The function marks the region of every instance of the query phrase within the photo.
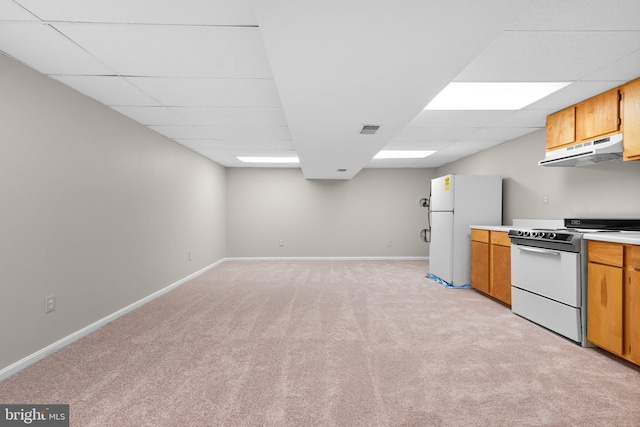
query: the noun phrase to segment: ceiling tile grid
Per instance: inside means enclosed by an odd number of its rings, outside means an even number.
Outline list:
[[[640,3],[636,0],[490,0],[480,3],[470,0],[461,0],[457,8],[445,2],[412,2],[402,6],[353,0],[348,4],[331,0],[307,8],[295,0],[136,0],[0,0],[0,51],[226,167],[267,167],[243,164],[237,155],[288,156],[303,153],[303,169],[313,170],[311,177],[336,178],[336,165],[354,165],[337,179],[352,178],[360,167],[434,168],[544,127],[546,115],[640,76]],[[420,110],[450,81],[568,81],[572,84],[518,111],[446,111]],[[402,150],[428,149],[438,151],[425,159],[371,160],[379,148]],[[364,142],[357,132],[365,124],[382,125],[378,134]],[[464,23],[466,32],[453,31],[450,20]]]

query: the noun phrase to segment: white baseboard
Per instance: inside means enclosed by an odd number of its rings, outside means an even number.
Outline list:
[[[89,325],[51,344],[0,370],[0,382],[30,365],[50,355],[118,318],[134,310],[181,285],[204,273],[214,267],[224,262],[227,259],[222,259],[182,279],[131,304]]]
[[[227,261],[279,261],[283,260],[302,261],[347,261],[356,260],[386,261],[425,261],[429,259],[429,257],[393,256],[387,256],[383,257],[228,257],[224,259]]]

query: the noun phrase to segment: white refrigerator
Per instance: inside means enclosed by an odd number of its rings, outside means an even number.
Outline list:
[[[429,202],[429,222],[430,236],[429,259],[429,274],[453,287],[468,287],[470,280],[470,225],[501,225],[502,217],[502,180],[500,176],[478,175],[455,175],[451,174],[431,180],[431,190]]]

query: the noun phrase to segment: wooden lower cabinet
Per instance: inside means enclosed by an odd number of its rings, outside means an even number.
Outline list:
[[[640,365],[640,269],[632,268],[626,270],[625,291],[625,314],[624,318],[625,332],[624,336],[625,346],[624,350],[627,355],[629,360]]]
[[[491,246],[491,264],[490,268],[491,286],[491,295],[497,299],[511,306],[511,250],[510,246],[505,246],[493,244]]]
[[[490,285],[489,280],[490,276],[489,265],[489,258],[490,254],[489,249],[489,243],[487,243],[476,241],[471,241],[470,260],[471,264],[470,277],[470,282],[475,289],[488,294],[490,290]]]
[[[473,288],[506,304],[511,305],[511,273],[510,240],[507,236],[507,232],[471,229],[471,250],[470,283]]]
[[[587,311],[588,315],[587,324],[587,339],[592,343],[618,355],[623,355],[623,268],[589,262],[587,274],[588,279],[587,292],[588,298]]]
[[[640,365],[640,246],[590,241],[587,244],[588,265],[587,276],[587,337],[588,341],[633,363]]]

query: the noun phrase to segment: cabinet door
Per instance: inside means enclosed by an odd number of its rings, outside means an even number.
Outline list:
[[[606,134],[618,131],[620,123],[619,106],[619,90],[616,88],[596,96],[580,103],[576,105],[576,140],[580,141],[597,137]]]
[[[490,244],[476,241],[471,241],[470,260],[470,282],[471,286],[480,291],[486,293],[490,293],[489,280],[489,245]]]
[[[640,160],[640,78],[625,85],[622,89],[623,95],[623,116],[624,160]]]
[[[495,298],[507,304],[511,305],[511,250],[509,246],[495,245],[491,245],[491,295]]]
[[[623,352],[623,269],[618,267],[589,263],[587,275],[588,280],[587,293],[587,339],[594,344],[621,356]]]
[[[629,267],[626,272],[625,289],[625,352],[628,359],[637,364],[640,364],[640,268]]]
[[[575,108],[573,106],[557,112],[548,116],[546,120],[546,147],[547,151],[575,142],[576,138],[575,127]]]

